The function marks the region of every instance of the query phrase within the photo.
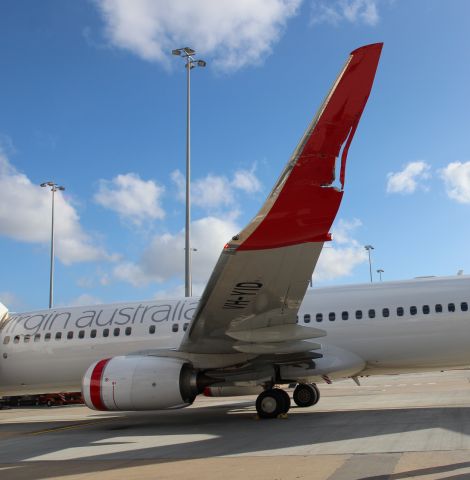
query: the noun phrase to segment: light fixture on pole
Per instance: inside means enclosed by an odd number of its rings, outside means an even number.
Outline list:
[[[384,270],[382,269],[378,269],[377,272],[379,275],[379,279],[382,283],[382,273],[384,273]]]
[[[203,60],[195,60],[196,51],[188,47],[181,48],[172,50],[172,54],[176,56],[182,56],[185,60],[185,67],[187,71],[187,130],[186,153],[186,209],[185,232],[185,296],[188,297],[192,296],[191,260],[191,251],[192,253],[190,238],[190,151],[190,70],[196,67],[205,67],[207,63]]]
[[[50,258],[50,279],[49,302],[49,308],[51,309],[53,305],[53,298],[54,276],[54,217],[55,195],[55,191],[64,191],[66,188],[50,181],[40,184],[41,187],[50,187],[52,194],[52,202],[51,225],[51,235]]]
[[[371,284],[373,282],[372,273],[371,254],[371,250],[374,250],[374,247],[371,245],[366,245],[363,247],[367,250],[368,254],[369,266],[370,276],[370,280]]]

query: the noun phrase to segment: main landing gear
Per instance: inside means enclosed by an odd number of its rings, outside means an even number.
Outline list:
[[[258,397],[256,401],[256,408],[259,418],[275,418],[288,412],[291,405],[291,401],[288,393],[281,389],[277,388],[271,388],[262,392]],[[298,407],[306,407],[311,406],[317,403],[320,397],[320,393],[315,384],[298,384],[294,391],[293,398]]]

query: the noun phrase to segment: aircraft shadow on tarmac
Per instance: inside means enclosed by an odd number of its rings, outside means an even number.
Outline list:
[[[372,448],[368,453],[384,453],[379,448],[373,449],[378,436],[404,434],[433,429],[448,430],[462,436],[470,436],[470,407],[402,408],[393,409],[321,412],[310,409],[293,409],[287,420],[256,421],[252,402],[238,402],[232,405],[202,407],[176,411],[141,413],[137,412],[124,413],[111,419],[104,414],[75,423],[69,428],[71,422],[54,422],[45,433],[20,435],[0,440],[0,466],[15,465],[12,469],[1,471],[2,478],[29,479],[50,478],[58,475],[59,463],[61,475],[90,473],[116,469],[118,465],[126,466],[127,462],[149,465],[184,460],[239,455],[258,456],[273,455],[273,451],[280,450],[279,455],[315,455],[321,453],[346,453],[334,450],[338,442],[360,440],[361,444],[368,441]],[[417,475],[451,472],[457,469],[470,467],[470,461],[408,472],[383,476],[364,476],[363,480],[376,480],[408,478]],[[420,451],[420,445],[412,447],[404,441],[403,451]],[[21,431],[31,429],[31,424],[16,424],[15,429]],[[315,451],[315,446],[320,444],[329,451]],[[4,430],[12,430],[10,425],[0,426],[0,433]]]

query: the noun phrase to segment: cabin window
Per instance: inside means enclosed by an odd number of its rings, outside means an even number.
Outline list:
[[[424,305],[422,308],[423,314],[428,314],[430,313],[430,309],[429,305]]]
[[[44,339],[46,341],[50,341],[51,337],[51,333],[49,332],[45,334]]]
[[[14,337],[14,342],[15,344],[19,343],[20,340],[20,336],[18,335]]]
[[[39,334],[35,334],[34,337],[34,342],[38,342],[40,339],[41,335]]]
[[[322,322],[323,318],[323,317],[322,313],[317,313],[316,316],[316,322]]]
[[[96,329],[92,329],[94,330],[91,330],[90,335],[91,338],[95,338],[97,334],[97,330]]]
[[[438,313],[442,313],[443,309],[442,304],[436,304],[435,307],[435,312]]]
[[[453,303],[449,303],[448,306],[448,311],[451,312],[455,312],[455,304]]]
[[[467,302],[461,302],[460,307],[461,305],[461,310],[464,311],[468,311],[468,306]]]
[[[410,314],[412,315],[416,315],[417,313],[417,307],[415,306],[411,306],[410,309]]]
[[[132,331],[132,328],[130,327],[126,327],[125,331],[125,335],[128,336],[130,336]]]
[[[183,330],[186,331],[189,325],[189,323],[184,323],[183,326]]]
[[[156,326],[154,325],[150,325],[149,329],[149,333],[152,334],[154,334],[156,329]]]
[[[24,338],[24,343],[29,343],[30,339],[30,335],[25,335]]]
[[[348,320],[349,316],[348,312],[347,311],[343,311],[342,314],[342,320]]]
[[[69,331],[67,334],[67,339],[73,339],[73,331]]]
[[[335,312],[330,312],[328,317],[329,319],[329,321],[335,321]]]
[[[397,316],[403,316],[404,314],[404,308],[402,307],[398,307],[397,310]]]
[[[356,310],[355,315],[356,319],[362,319],[362,310]]]
[[[55,337],[56,340],[60,340],[62,337],[62,332],[56,332]]]
[[[382,311],[382,316],[386,318],[389,317],[390,313],[389,308],[383,308]]]
[[[309,314],[305,314],[304,317],[304,323],[310,323],[311,319],[311,315]]]
[[[103,337],[108,337],[109,335],[109,329],[107,328],[103,330]]]
[[[179,324],[178,323],[174,323],[172,326],[172,332],[178,332],[179,328]]]
[[[8,344],[10,340],[10,336],[6,336],[3,341],[3,344]]]
[[[375,309],[369,309],[368,314],[369,318],[375,318]]]
[[[113,335],[116,337],[120,335],[120,328],[115,328],[113,332]]]
[[[85,336],[85,332],[84,330],[80,330],[78,334],[78,338],[81,339],[83,339]]]

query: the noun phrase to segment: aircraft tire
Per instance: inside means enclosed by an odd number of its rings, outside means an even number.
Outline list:
[[[256,404],[256,409],[259,417],[264,419],[275,418],[279,415],[283,413],[286,408],[286,404],[285,397],[280,389],[269,389],[264,391],[257,397]]]
[[[283,410],[281,413],[287,413],[289,410],[291,406],[291,400],[289,395],[285,390],[279,389],[275,389],[279,392],[280,392],[283,398],[284,403]]]
[[[298,384],[294,391],[293,396],[294,401],[296,405],[302,408],[307,407],[314,405],[319,401],[320,395],[319,389],[313,384]]]

